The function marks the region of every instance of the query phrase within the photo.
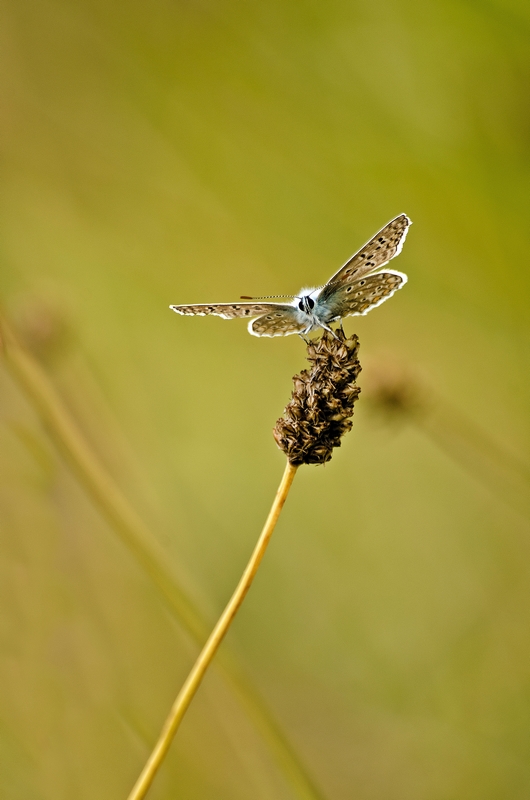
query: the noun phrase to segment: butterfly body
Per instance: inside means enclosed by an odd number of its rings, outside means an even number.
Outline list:
[[[257,301],[227,304],[171,305],[171,309],[182,315],[216,315],[228,319],[246,317],[250,320],[248,329],[251,335],[273,337],[297,333],[303,335],[320,328],[332,331],[330,324],[350,315],[363,315],[382,303],[407,282],[407,276],[403,273],[388,269],[383,272],[376,271],[394,257],[400,253],[411,222],[403,213],[390,222],[356,253],[346,263],[323,287],[302,289],[290,303],[269,303]]]

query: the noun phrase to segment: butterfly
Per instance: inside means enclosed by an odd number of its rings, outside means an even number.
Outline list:
[[[216,315],[226,319],[249,318],[248,330],[252,335],[270,337],[298,334],[303,335],[320,328],[333,332],[329,324],[351,315],[364,315],[385,301],[407,282],[407,275],[392,269],[376,272],[401,252],[411,221],[405,214],[401,214],[387,224],[340,268],[323,287],[302,289],[290,303],[260,302],[271,298],[243,298],[253,302],[188,305],[170,305],[171,309],[180,315]]]

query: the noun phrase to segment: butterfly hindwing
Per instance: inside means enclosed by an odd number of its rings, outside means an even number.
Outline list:
[[[334,275],[323,288],[320,297],[324,301],[333,294],[340,286],[351,283],[380,268],[401,252],[411,222],[407,215],[401,214],[390,222],[383,228],[365,245],[347,261],[345,265]]]
[[[389,298],[407,282],[407,276],[400,272],[388,270],[367,276],[352,283],[345,284],[336,289],[331,296],[321,301],[321,294],[318,299],[318,306],[322,308],[322,316],[330,321],[352,315],[363,315]]]
[[[311,320],[305,313],[290,305],[277,306],[276,309],[250,322],[248,328],[249,332],[256,336],[260,336],[271,337],[301,333],[311,324]]]

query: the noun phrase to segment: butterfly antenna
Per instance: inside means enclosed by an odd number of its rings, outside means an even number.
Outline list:
[[[251,301],[270,299],[287,298],[291,298],[295,296],[291,295],[277,295],[275,296],[252,297],[250,296],[240,296],[240,299],[247,300],[253,300]]]

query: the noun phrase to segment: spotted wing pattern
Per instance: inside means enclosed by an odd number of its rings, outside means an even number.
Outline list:
[[[391,221],[354,255],[345,264],[328,282],[323,288],[319,298],[324,302],[337,291],[339,287],[349,284],[374,271],[385,265],[389,261],[401,252],[411,221],[404,213]]]
[[[278,304],[275,310],[257,318],[249,323],[248,329],[251,334],[258,336],[273,337],[301,333],[311,325],[311,318],[302,311],[290,305],[281,306]]]
[[[272,303],[256,303],[211,304],[185,305],[171,305],[170,308],[179,314],[194,316],[214,315],[219,316],[225,319],[244,318],[244,317],[251,318],[274,311],[278,309],[291,308],[282,304]]]
[[[333,295],[323,302],[320,295],[317,302],[319,311],[319,316],[328,322],[351,315],[364,315],[390,297],[407,282],[407,275],[396,271],[383,271],[358,280],[352,283],[344,284],[334,291]]]

